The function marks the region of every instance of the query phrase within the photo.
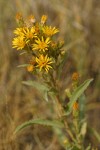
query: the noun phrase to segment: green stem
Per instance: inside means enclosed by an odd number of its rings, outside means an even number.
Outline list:
[[[59,93],[59,87],[56,82],[56,81],[51,73],[51,81],[53,84],[53,85],[58,92],[55,99],[57,109],[57,113],[60,119],[62,119],[62,116],[63,118],[63,120],[66,131],[68,134],[71,140],[75,142],[75,139],[71,130],[70,129],[67,121],[63,116],[64,115],[64,110],[61,104]]]
[[[61,105],[58,94],[56,97],[56,102],[58,110],[58,114],[60,118],[62,118],[64,113],[63,107]],[[68,124],[67,119],[66,121],[64,117],[63,120],[66,131],[71,139],[71,140],[75,142],[75,139],[72,132],[71,131]]]
[[[76,118],[75,116],[75,120],[74,118],[73,122],[75,129],[75,134],[77,142],[76,141],[78,148],[79,146],[80,150],[84,150],[83,141],[84,140],[80,137],[82,136],[78,136],[80,135],[80,131],[79,127],[80,129],[79,124],[79,120],[80,122],[79,117],[78,115]]]

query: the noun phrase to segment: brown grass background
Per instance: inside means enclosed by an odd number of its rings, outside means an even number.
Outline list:
[[[59,143],[56,135],[52,131],[49,127],[44,128],[36,125],[34,127],[30,127],[26,129],[14,136],[13,133],[16,127],[21,123],[30,119],[40,117],[44,118],[48,117],[52,118],[53,116],[52,111],[49,110],[49,105],[44,101],[40,99],[40,96],[37,91],[23,85],[20,83],[24,80],[32,79],[34,77],[25,71],[27,70],[23,69],[17,68],[18,65],[24,63],[26,58],[19,56],[17,51],[12,48],[13,29],[16,29],[15,14],[18,12],[20,12],[26,17],[32,13],[38,20],[44,14],[48,15],[48,23],[53,26],[57,26],[60,30],[59,37],[65,41],[65,50],[68,50],[68,59],[66,65],[64,69],[64,73],[62,77],[62,84],[64,80],[69,83],[72,72],[77,71],[81,74],[82,80],[89,78],[95,78],[93,82],[86,92],[87,97],[88,109],[88,116],[87,114],[89,124],[93,127],[100,133],[100,1],[98,0],[6,0],[0,0],[0,150],[59,150],[63,150],[62,146]],[[98,141],[92,136],[88,135],[88,139],[95,147],[99,145]]]

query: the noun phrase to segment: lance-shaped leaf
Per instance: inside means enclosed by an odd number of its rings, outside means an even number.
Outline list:
[[[16,66],[19,68],[24,67],[26,67],[30,64],[24,64]]]
[[[40,83],[36,81],[32,81],[30,80],[28,81],[23,81],[22,83],[26,85],[31,86],[38,90],[43,96],[43,97],[47,102],[48,98],[48,93],[50,89],[49,88],[47,85]]]
[[[28,81],[23,81],[22,83],[26,85],[31,86],[37,89],[37,90],[44,91],[49,91],[49,88],[45,85],[36,81],[32,81],[30,80]]]
[[[28,52],[24,51],[19,54],[21,55],[26,54]]]
[[[91,150],[91,145],[90,143],[86,149],[87,150]]]
[[[71,97],[70,98],[70,102],[68,104],[68,109],[66,113],[65,114],[65,115],[69,115],[71,113],[73,105],[84,92],[92,81],[93,81],[93,79],[89,79],[87,80],[82,84],[73,92]]]
[[[52,122],[52,120],[38,119],[34,119],[29,121],[28,121],[18,126],[15,131],[14,134],[27,127],[35,124],[47,126],[57,127],[62,128],[64,127],[63,123],[57,120],[53,120]]]
[[[91,134],[95,136],[95,137],[98,141],[99,143],[100,141],[100,133],[98,133],[95,129],[90,127],[89,130]]]

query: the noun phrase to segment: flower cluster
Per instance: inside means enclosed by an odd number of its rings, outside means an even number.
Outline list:
[[[61,48],[62,48],[64,43],[61,41],[55,41],[54,36],[54,35],[58,33],[60,31],[55,27],[49,26],[46,24],[47,18],[46,14],[42,16],[40,22],[37,22],[34,16],[33,15],[29,16],[27,20],[24,20],[21,14],[17,14],[16,17],[17,22],[19,26],[14,30],[15,37],[14,37],[12,42],[13,48],[15,48],[18,50],[24,51],[28,53],[26,54],[31,54],[31,57],[27,67],[27,69],[30,73],[31,72],[37,71],[44,72],[48,73],[50,70],[54,68],[56,62],[60,55],[62,55]]]

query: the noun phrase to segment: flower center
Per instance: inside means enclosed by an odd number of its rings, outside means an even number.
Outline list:
[[[47,47],[47,44],[43,42],[41,42],[39,46],[41,50],[42,49],[43,49]]]

